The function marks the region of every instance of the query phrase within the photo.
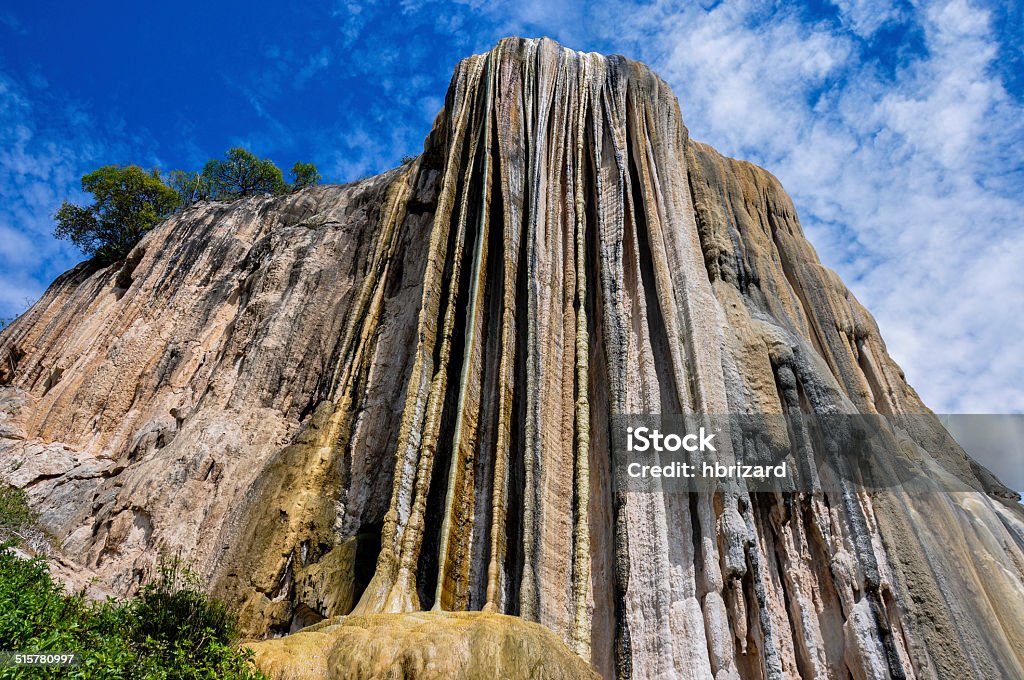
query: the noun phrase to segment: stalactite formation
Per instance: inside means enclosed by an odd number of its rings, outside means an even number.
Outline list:
[[[633,413],[738,414],[881,413],[896,419],[929,413],[887,354],[874,321],[804,239],[791,201],[770,173],[690,140],[673,93],[649,68],[628,59],[573,52],[546,40],[505,39],[490,52],[461,61],[422,156],[398,169],[353,185],[192,208],[161,225],[132,252],[133,276],[81,266],[60,278],[32,310],[0,336],[4,399],[26,407],[3,431],[2,456],[20,464],[4,477],[28,488],[67,551],[127,592],[150,567],[155,549],[181,548],[233,603],[250,635],[294,633],[258,651],[275,668],[307,639],[330,648],[330,631],[434,622],[445,631],[503,625],[504,614],[542,625],[604,677],[730,679],[1024,677],[1024,516],[998,481],[980,477],[962,453],[950,460],[987,492],[921,496],[884,492],[751,493],[739,482],[715,494],[637,494],[612,487],[610,446],[612,416]],[[926,457],[945,436],[937,421],[907,441]],[[792,430],[794,448],[812,446],[804,433]],[[524,627],[532,645],[552,644]]]

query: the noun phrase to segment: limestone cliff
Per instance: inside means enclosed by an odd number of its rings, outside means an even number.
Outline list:
[[[26,489],[66,552],[125,594],[148,574],[159,552],[181,552],[239,611],[250,636],[296,634],[258,646],[260,658],[281,677],[302,677],[303,654],[320,649],[324,675],[368,677],[487,677],[493,672],[583,677],[562,643],[608,678],[1024,678],[1024,517],[1002,486],[955,449],[927,410],[888,355],[874,320],[806,242],[790,199],[770,173],[690,140],[672,91],[646,67],[620,57],[576,53],[548,41],[510,39],[460,63],[422,156],[398,169],[352,184],[190,208],[155,228],[122,263],[99,269],[84,263],[59,278],[33,308],[0,335],[0,476]],[[612,488],[608,433],[613,414],[634,413],[881,413],[907,425],[906,445],[969,476],[980,491],[912,496],[896,490],[799,493],[638,494]],[[555,635],[505,623],[502,613],[541,624]],[[429,657],[403,654],[401,646],[432,649]]]

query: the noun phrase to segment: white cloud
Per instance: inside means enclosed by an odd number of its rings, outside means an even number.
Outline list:
[[[504,33],[545,34],[577,49],[593,49],[593,43],[648,63],[673,86],[692,136],[727,154],[760,163],[777,175],[794,198],[806,231],[825,263],[835,269],[877,318],[890,351],[927,404],[938,412],[1024,412],[1024,265],[1024,109],[1004,86],[1005,69],[996,61],[1020,30],[999,36],[990,12],[967,0],[939,0],[908,4],[881,0],[835,0],[838,17],[810,17],[807,10],[763,0],[726,0],[706,7],[663,0],[652,3],[587,3],[581,20],[568,25],[559,19],[574,12],[564,6],[546,20],[534,5],[500,4],[489,10]],[[885,44],[905,34],[904,45]]]
[[[38,298],[53,279],[81,259],[81,255],[71,244],[53,239],[53,214],[62,200],[85,201],[80,189],[80,176],[100,164],[150,158],[141,147],[147,143],[138,136],[125,136],[119,121],[108,121],[108,125],[97,124],[86,111],[73,101],[60,100],[41,89],[37,81],[30,91],[9,75],[0,72],[0,319],[19,314]]]
[[[901,14],[896,5],[888,0],[836,0],[833,4],[838,8],[844,23],[852,32],[863,37],[869,37],[873,35],[884,25],[898,18]]]
[[[879,3],[841,3],[842,22],[810,21],[795,12],[769,10],[765,3],[743,0],[727,0],[709,11],[652,9],[619,38],[672,83],[693,136],[735,156],[760,162],[777,175],[793,196],[806,229],[827,264],[835,268],[877,318],[890,350],[929,406],[939,412],[1024,412],[1024,346],[1024,251],[1022,165],[1024,154],[1024,109],[1008,94],[993,65],[999,49],[986,11],[962,0],[922,4],[912,16],[892,10],[868,11]],[[897,69],[886,69],[869,57],[863,38],[895,18],[913,22],[924,37],[924,51],[904,53]]]

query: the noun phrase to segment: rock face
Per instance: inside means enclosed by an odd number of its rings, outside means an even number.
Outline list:
[[[417,161],[355,184],[190,208],[154,229],[122,263],[98,270],[85,263],[63,275],[34,307],[0,335],[3,393],[0,476],[27,490],[65,550],[125,594],[150,572],[158,552],[181,552],[238,610],[250,636],[280,635],[347,614],[259,649],[267,660],[328,634],[338,650],[382,621],[390,642],[344,662],[373,675],[382,646],[420,645],[424,611],[478,611],[430,626],[431,645],[447,648],[440,669],[413,664],[410,674],[465,674],[467,625],[484,626],[479,649],[504,643],[500,613],[539,623],[555,635],[523,642],[535,657],[563,658],[564,644],[608,678],[1024,678],[1024,516],[1009,492],[956,449],[889,357],[874,321],[804,239],[791,201],[770,173],[690,140],[670,88],[647,68],[628,59],[572,52],[548,41],[510,39],[459,64],[440,115]],[[636,413],[880,413],[906,425],[905,445],[977,481],[975,492],[914,495],[895,490],[794,493],[640,494],[613,489],[608,448],[612,415]]]

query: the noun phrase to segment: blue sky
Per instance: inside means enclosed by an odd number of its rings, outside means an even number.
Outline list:
[[[777,175],[793,196],[807,232],[826,264],[836,270],[877,317],[890,350],[926,401],[937,412],[1024,412],[1024,87],[1024,5],[962,0],[911,3],[882,0],[816,0],[805,5],[738,0],[702,3],[642,2],[391,2],[287,3],[273,2],[83,3],[14,1],[0,8],[0,317],[18,313],[79,256],[69,245],[51,239],[52,213],[63,197],[77,198],[80,174],[110,162],[195,170],[206,160],[240,143],[288,168],[296,160],[313,160],[328,181],[345,182],[395,166],[403,154],[419,152],[459,57],[487,50],[503,35],[549,36],[574,49],[619,53],[647,62],[673,86],[692,136],[730,155],[759,162]]]

